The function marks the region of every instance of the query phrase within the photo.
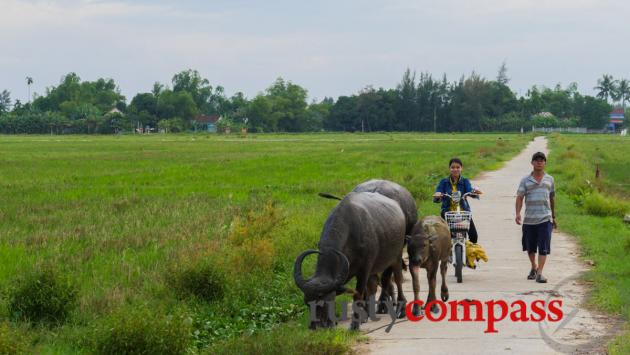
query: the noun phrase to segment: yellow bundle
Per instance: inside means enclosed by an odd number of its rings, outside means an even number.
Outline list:
[[[468,267],[472,268],[476,268],[476,264],[480,259],[487,263],[488,258],[485,252],[482,247],[478,244],[474,244],[467,240],[466,243],[466,263]]]

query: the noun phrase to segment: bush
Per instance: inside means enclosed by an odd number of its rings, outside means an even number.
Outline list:
[[[22,334],[20,334],[11,328],[8,322],[0,322],[0,355],[19,354],[25,354],[28,352],[26,350],[27,346],[26,342]]]
[[[100,354],[184,354],[192,347],[191,324],[184,316],[163,315],[144,308],[130,310],[122,310],[110,316],[96,331],[93,342],[94,352]]]
[[[344,330],[337,329],[331,330],[322,330],[315,332],[305,328],[300,327],[294,323],[283,325],[270,331],[258,332],[251,336],[246,336],[236,337],[215,345],[206,350],[205,354],[259,354],[263,355],[288,354],[306,354],[310,355],[339,354],[346,354],[351,353],[350,340],[357,335]]]
[[[262,272],[270,270],[273,264],[276,253],[272,239],[276,236],[277,231],[286,225],[286,217],[280,210],[276,208],[272,202],[268,202],[259,210],[253,210],[249,212],[245,218],[237,215],[233,220],[231,224],[228,239],[230,246],[228,253],[231,257],[230,265],[232,265],[238,270],[250,269],[252,268]]]
[[[582,206],[584,197],[591,193],[593,190],[593,186],[586,180],[575,180],[567,182],[563,189],[569,196],[578,206]],[[557,191],[559,189],[556,187]]]
[[[514,112],[510,112],[499,117],[497,121],[497,126],[496,126],[499,131],[518,131],[522,128],[525,128],[526,131],[531,125],[527,119],[523,118],[520,114]]]
[[[31,322],[39,322],[51,324],[59,324],[64,322],[68,317],[75,304],[77,291],[67,278],[63,277],[50,268],[44,268],[26,275],[25,277],[18,279],[14,288],[9,291],[9,300],[8,304],[9,311],[13,319]]]
[[[581,159],[581,155],[576,151],[574,150],[565,150],[560,156],[560,160],[563,161],[566,159]]]
[[[181,270],[175,270],[171,272],[170,277],[172,286],[181,297],[187,297],[192,296],[204,301],[210,302],[222,299],[224,295],[226,287],[225,288],[226,279],[222,272],[209,262],[202,262],[195,265],[190,265]]]
[[[603,196],[597,192],[592,192],[584,196],[582,200],[582,205],[588,213],[593,215],[600,216],[617,216],[622,217],[628,209],[628,206],[624,203],[612,198],[607,198]]]
[[[560,127],[560,122],[558,118],[552,114],[548,114],[546,115],[534,115],[531,120],[531,124],[537,127]]]
[[[479,147],[477,154],[479,158],[487,158],[491,156],[496,150],[496,148],[485,147],[481,147],[480,149]]]

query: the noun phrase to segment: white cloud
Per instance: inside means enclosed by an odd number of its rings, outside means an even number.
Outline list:
[[[520,0],[412,1],[408,0],[370,1],[331,1],[303,3],[293,1],[249,2],[237,1],[189,2],[62,1],[32,1],[0,0],[0,33],[5,34],[0,52],[0,90],[6,88],[14,92],[14,97],[27,96],[23,78],[28,75],[35,78],[33,90],[41,93],[46,86],[56,85],[62,75],[74,70],[86,81],[102,77],[113,77],[129,99],[138,92],[149,90],[154,81],[168,82],[174,73],[185,68],[196,68],[214,84],[224,85],[228,93],[240,90],[251,96],[267,87],[278,75],[307,87],[311,95],[319,97],[350,94],[367,85],[393,87],[407,67],[439,76],[446,71],[451,81],[473,70],[492,78],[502,61],[506,60],[513,87],[523,89],[535,84],[553,85],[558,82],[578,81],[583,89],[589,90],[601,74],[608,72],[616,76],[628,75],[626,59],[630,54],[630,47],[617,44],[629,26],[619,15],[630,11],[630,3],[610,0],[562,0],[546,1]]]
[[[126,19],[130,20],[145,19],[164,19],[211,20],[221,17],[212,13],[185,11],[176,5],[130,3],[119,1],[93,1],[88,0],[68,1],[36,1],[2,0],[0,16],[0,30],[20,30],[37,28],[68,27],[79,25],[89,25],[94,22]]]

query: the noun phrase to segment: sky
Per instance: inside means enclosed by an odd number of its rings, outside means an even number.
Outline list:
[[[33,78],[32,93],[44,94],[47,87],[56,86],[65,74],[75,71],[84,81],[112,77],[129,103],[136,93],[150,91],[155,81],[170,85],[173,74],[189,68],[195,69],[214,86],[221,85],[229,96],[240,90],[250,99],[281,77],[307,89],[310,100],[354,94],[367,86],[392,88],[396,86],[407,68],[439,77],[446,74],[450,82],[474,72],[493,80],[502,62],[507,64],[510,87],[519,95],[524,95],[532,85],[552,87],[577,82],[580,93],[595,94],[593,88],[603,73],[630,80],[630,48],[627,36],[630,31],[630,2],[601,0],[453,0],[431,1],[420,0],[252,1],[237,0],[189,1],[60,0],[38,1],[0,0],[0,91],[8,89],[13,99],[28,101],[27,75]]]

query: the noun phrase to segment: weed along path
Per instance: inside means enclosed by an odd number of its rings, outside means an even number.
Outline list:
[[[530,158],[535,151],[547,152],[546,138],[538,137],[500,170],[485,173],[473,180],[484,192],[482,199],[471,201],[473,215],[479,234],[479,242],[484,248],[490,260],[474,270],[465,268],[462,284],[456,283],[453,266],[449,265],[447,280],[450,293],[450,301],[477,300],[482,303],[483,321],[475,321],[475,306],[471,307],[471,321],[456,321],[464,318],[464,305],[457,305],[457,317],[452,312],[448,301],[446,311],[432,314],[434,319],[445,318],[440,321],[400,319],[387,333],[386,328],[392,321],[388,315],[379,315],[380,321],[369,321],[362,325],[362,331],[369,339],[358,347],[358,353],[385,354],[506,354],[603,353],[611,326],[609,317],[595,314],[584,307],[588,287],[578,278],[588,267],[579,260],[578,247],[572,237],[556,231],[552,234],[551,252],[544,270],[548,283],[542,284],[526,279],[530,266],[527,256],[521,249],[521,227],[514,223],[515,194],[520,179],[531,171]],[[545,306],[556,299],[561,301],[562,318],[558,321],[549,321],[560,317]],[[408,301],[414,300],[409,274],[405,273],[404,291]],[[427,290],[426,271],[421,269],[421,299],[426,302]],[[437,295],[439,300],[440,276],[438,272]],[[506,302],[507,310],[501,308],[500,301]],[[496,320],[493,325],[489,313],[493,313]],[[493,300],[497,303],[492,307],[487,302]],[[562,215],[559,211],[559,223],[561,228]],[[552,153],[549,159],[552,163],[555,157]]]

